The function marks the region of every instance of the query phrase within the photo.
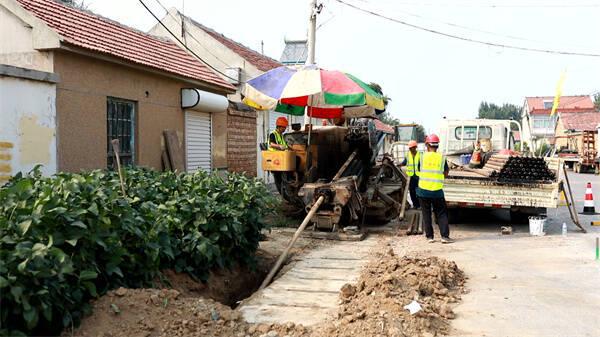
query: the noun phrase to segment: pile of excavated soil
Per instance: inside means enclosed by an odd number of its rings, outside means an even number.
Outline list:
[[[314,327],[305,327],[291,323],[282,325],[262,324],[250,324],[244,321],[239,312],[212,300],[171,289],[119,289],[110,292],[93,303],[95,313],[83,321],[82,325],[72,333],[76,336],[113,337],[125,336],[138,337],[178,336],[253,337],[319,337],[364,336],[368,337],[391,336],[434,336],[446,334],[450,331],[449,320],[454,317],[452,308],[460,298],[465,280],[463,272],[452,262],[434,257],[397,257],[391,249],[385,254],[376,254],[375,259],[366,266],[356,284],[346,284],[341,288],[338,316]],[[419,303],[422,309],[412,315],[403,307],[414,300]],[[66,331],[63,336],[70,336],[72,332]]]
[[[390,248],[386,254],[377,254],[376,259],[365,267],[357,283],[344,285],[339,293],[341,302],[337,319],[316,327],[311,336],[433,336],[448,333],[450,328],[448,320],[455,318],[451,307],[459,300],[464,288],[465,276],[455,263],[435,257],[397,257]],[[412,316],[404,307],[414,300],[423,308]]]

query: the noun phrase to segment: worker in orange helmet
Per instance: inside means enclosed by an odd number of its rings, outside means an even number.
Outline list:
[[[417,165],[419,164],[420,158],[422,154],[416,150],[418,145],[416,140],[411,140],[408,144],[409,152],[404,159],[400,164],[400,166],[406,166],[406,174],[410,177],[409,190],[411,201],[414,209],[420,209],[420,203],[418,198],[416,194],[416,190],[418,185],[419,179],[419,173],[417,169]]]
[[[287,118],[283,117],[278,117],[276,121],[276,129],[271,132],[269,136],[269,151],[275,151],[279,150],[283,151],[288,149],[288,145],[284,139],[283,134],[287,128],[289,124]]]
[[[437,152],[440,141],[438,135],[432,134],[427,136],[425,141],[427,149],[420,157],[418,168],[419,174],[419,181],[417,191],[417,197],[419,198],[423,217],[423,228],[429,243],[435,242],[432,221],[432,211],[435,213],[440,231],[442,243],[451,243],[455,242],[449,237],[449,231],[448,214],[443,190],[444,180],[448,176],[449,168],[445,158],[442,154]]]

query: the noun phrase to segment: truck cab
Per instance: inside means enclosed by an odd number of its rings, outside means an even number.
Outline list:
[[[472,153],[476,143],[484,139],[488,139],[491,146],[490,150],[515,149],[515,140],[511,128],[514,125],[520,134],[521,127],[517,121],[509,120],[479,119],[453,120],[444,119],[439,128],[440,146],[439,151],[447,156],[455,156]]]

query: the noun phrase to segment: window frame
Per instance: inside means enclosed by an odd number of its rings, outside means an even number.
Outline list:
[[[493,131],[491,127],[489,126],[484,125],[480,125],[479,127],[476,125],[465,125],[463,126],[459,126],[455,127],[454,134],[456,140],[461,141],[473,141],[488,137],[482,137],[481,132],[482,134],[482,130],[489,130],[489,140],[493,138]],[[473,128],[475,137],[473,138],[462,138],[463,136],[463,129],[467,130],[468,127],[469,129]],[[459,134],[460,131],[460,136]]]
[[[116,137],[110,137],[111,132],[111,128],[109,120],[109,110],[111,107],[111,103],[131,105],[131,113],[128,121],[132,124],[128,134],[120,135],[117,131],[117,137],[120,142],[120,153],[121,163],[123,166],[136,164],[137,154],[138,139],[137,117],[138,105],[137,101],[120,98],[119,97],[107,96],[106,119],[107,162],[107,168],[114,168],[114,163],[112,162],[114,155],[112,148],[111,140]],[[123,141],[124,137],[129,137],[129,147],[128,145],[129,152],[124,152],[123,149],[125,145]],[[117,124],[119,118],[117,115]],[[122,154],[126,153],[125,156]]]

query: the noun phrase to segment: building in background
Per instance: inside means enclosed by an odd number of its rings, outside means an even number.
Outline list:
[[[291,66],[296,65],[305,65],[308,55],[308,51],[307,40],[290,40],[284,39],[285,45],[280,61],[282,64]]]
[[[185,45],[204,62],[217,69],[223,78],[236,87],[237,91],[227,97],[241,108],[241,88],[245,82],[272,69],[282,66],[281,63],[223,35],[182,14],[176,8],[170,8],[161,21],[168,29],[168,31],[158,23],[149,32],[176,41],[170,32],[174,33]],[[240,128],[240,138],[236,140],[230,139],[228,149],[232,159],[244,162],[249,167],[251,162],[254,170],[259,177],[267,179],[269,175],[262,170],[260,158],[260,143],[266,143],[270,132],[275,129],[275,121],[281,114],[271,111],[256,111],[256,120],[253,132],[244,126]],[[293,117],[284,115],[290,119],[290,123],[300,122],[302,117]],[[240,126],[240,120],[232,124]]]
[[[521,138],[523,142],[527,142],[534,150],[543,144],[547,143],[547,139],[554,137],[558,114],[551,116],[550,115],[554,99],[554,96],[543,96],[539,97],[525,97],[522,114],[522,133]],[[578,96],[561,96],[558,108],[557,113],[573,113],[588,112],[594,109],[593,103],[589,95],[580,95]]]
[[[584,147],[583,144],[583,131],[597,132],[597,125],[600,124],[600,112],[591,110],[587,112],[568,113],[564,112],[559,113],[558,122],[556,129],[556,138],[555,145],[557,150],[564,148],[581,152]]]
[[[0,53],[2,102],[2,114],[11,124],[2,123],[0,130],[1,158],[10,158],[9,175],[28,168],[37,163],[46,165],[46,173],[50,174],[56,171],[75,171],[110,167],[113,156],[110,140],[120,139],[122,159],[125,163],[156,168],[162,168],[163,130],[168,129],[177,131],[187,170],[212,169],[221,158],[224,151],[213,146],[215,139],[227,138],[227,123],[216,127],[211,122],[215,115],[224,114],[228,107],[227,94],[235,93],[235,88],[174,43],[144,33],[86,11],[73,8],[51,0],[0,0],[0,30],[2,45]],[[199,100],[182,108],[183,94],[196,95]],[[213,99],[215,104],[209,109],[203,101],[207,98]]]

